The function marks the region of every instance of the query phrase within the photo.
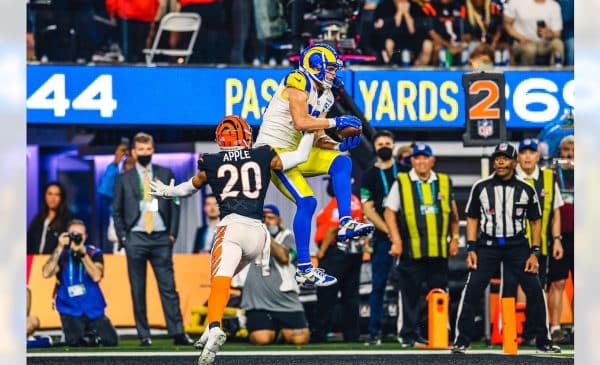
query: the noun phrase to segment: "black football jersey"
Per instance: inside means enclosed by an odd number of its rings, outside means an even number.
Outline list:
[[[270,147],[265,145],[257,148],[226,151],[201,156],[198,161],[198,169],[205,172],[207,176],[207,181],[216,197],[219,205],[221,218],[233,213],[256,219],[263,220],[263,212],[264,200],[270,180],[270,165],[275,153]]]

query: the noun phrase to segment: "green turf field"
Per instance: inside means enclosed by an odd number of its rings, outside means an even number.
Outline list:
[[[366,346],[362,343],[354,343],[332,342],[324,344],[310,344],[302,346],[279,344],[275,344],[264,346],[258,346],[250,344],[246,342],[227,342],[222,349],[222,351],[292,351],[305,350],[309,351],[313,350],[328,351],[361,350],[367,351],[374,350],[396,350],[411,351],[414,349],[402,349],[397,342],[385,342],[378,346]],[[150,352],[164,351],[181,352],[187,352],[195,350],[190,346],[174,346],[171,339],[165,339],[155,338],[151,347],[141,347],[137,339],[125,339],[120,342],[119,346],[115,347],[73,347],[57,346],[49,348],[35,349],[27,349],[30,353],[49,352],[129,352],[133,351]],[[501,346],[493,346],[489,347],[483,342],[476,342],[471,345],[471,349],[492,349],[501,350]],[[565,350],[573,350],[573,345],[564,345],[560,347]],[[524,346],[519,349],[532,349],[534,348]]]

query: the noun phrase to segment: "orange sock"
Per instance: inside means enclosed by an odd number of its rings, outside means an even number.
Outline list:
[[[230,289],[232,278],[225,276],[217,276],[212,278],[211,283],[211,289],[208,301],[208,325],[214,322],[218,322],[220,326],[225,308],[229,299],[230,293]]]

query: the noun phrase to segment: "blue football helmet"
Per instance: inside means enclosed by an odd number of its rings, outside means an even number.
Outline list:
[[[333,84],[333,81],[327,80],[326,75],[328,72],[326,67],[335,67],[334,76],[336,72],[342,68],[343,64],[334,48],[326,44],[314,44],[301,51],[299,62],[299,68],[308,75],[325,88],[331,88]]]

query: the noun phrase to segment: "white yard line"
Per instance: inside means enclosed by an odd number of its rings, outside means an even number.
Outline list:
[[[451,355],[449,350],[292,350],[290,351],[225,351],[217,353],[220,356],[314,356],[334,356],[345,355],[358,356],[381,355],[407,356],[420,355]],[[187,356],[199,356],[199,351],[191,352],[187,352],[66,352],[44,353],[28,353],[26,357],[37,358],[68,357],[164,357]],[[491,350],[469,350],[466,355],[499,355],[503,354],[501,350]],[[528,349],[526,350],[519,350],[519,355],[555,356],[548,354],[538,354],[535,349]],[[563,350],[561,355],[574,355],[574,350]]]

